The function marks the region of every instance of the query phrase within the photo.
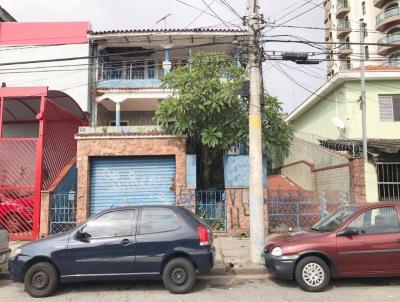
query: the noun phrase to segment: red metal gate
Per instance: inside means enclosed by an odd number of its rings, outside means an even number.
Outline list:
[[[41,191],[48,188],[53,182],[62,170],[76,156],[76,142],[73,136],[77,133],[79,125],[85,125],[85,121],[68,111],[68,106],[65,106],[65,99],[69,96],[63,95],[59,96],[64,98],[62,103],[58,104],[56,100],[47,98],[47,88],[41,87],[37,88],[0,88],[0,224],[9,231],[11,240],[30,240],[38,238],[40,225]]]

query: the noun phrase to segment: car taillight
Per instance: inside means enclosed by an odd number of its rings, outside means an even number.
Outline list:
[[[209,234],[208,230],[204,227],[200,226],[197,227],[197,232],[199,236],[199,242],[200,246],[205,246],[210,244],[209,241]]]

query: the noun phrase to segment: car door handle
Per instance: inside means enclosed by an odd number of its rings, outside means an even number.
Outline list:
[[[134,243],[132,240],[127,239],[123,239],[121,242],[122,245],[126,246],[130,245]]]
[[[400,244],[400,240],[399,238],[396,242]]]

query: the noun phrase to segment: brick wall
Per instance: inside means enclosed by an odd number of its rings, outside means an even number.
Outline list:
[[[353,202],[357,203],[361,203],[366,202],[366,191],[365,184],[364,165],[364,161],[361,159],[352,159],[354,160],[350,160],[350,174],[352,193]]]
[[[178,196],[182,189],[186,188],[186,138],[168,136],[162,137],[138,137],[132,136],[120,137],[100,137],[91,138],[85,137],[77,137],[77,160],[78,178],[77,201],[77,223],[84,221],[89,216],[90,168],[90,157],[97,156],[151,156],[174,155],[176,162],[175,193]]]
[[[290,154],[285,160],[282,170],[282,174],[302,188],[311,191],[350,191],[350,176],[349,161],[345,156],[315,144],[295,138],[291,147]]]
[[[249,189],[226,189],[226,207],[227,211],[226,215],[227,219],[227,234],[231,236],[239,236],[243,234],[250,236],[250,227],[249,204]],[[267,220],[267,208],[265,204],[264,207],[265,227]],[[266,195],[265,191],[264,193],[265,197]]]

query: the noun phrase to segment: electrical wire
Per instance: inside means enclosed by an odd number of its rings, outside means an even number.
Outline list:
[[[174,0],[180,3],[198,11],[202,12],[202,9],[199,8],[192,5],[181,0]],[[204,12],[204,14],[206,14],[212,17],[219,19],[221,22],[221,19],[217,16],[207,12]],[[235,27],[239,27],[238,25],[231,23],[225,20],[223,20],[223,23],[226,24],[226,23],[231,25]]]
[[[189,27],[201,17],[207,10],[216,0],[212,0],[212,2],[210,2],[204,10],[200,12],[201,13],[197,15],[185,28],[186,30]]]
[[[237,16],[241,19],[242,19],[242,17],[228,2],[224,0],[218,0],[218,2],[219,2],[224,6],[228,8],[228,10],[230,10],[233,14]]]

